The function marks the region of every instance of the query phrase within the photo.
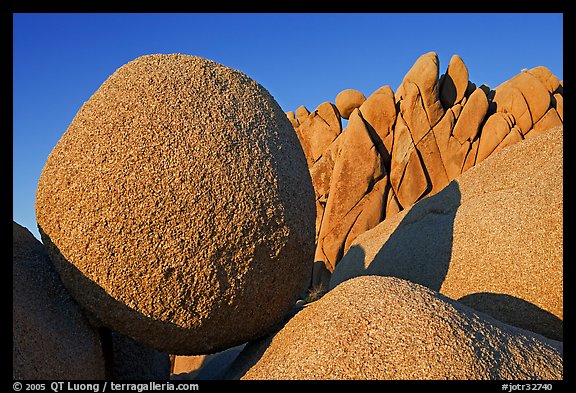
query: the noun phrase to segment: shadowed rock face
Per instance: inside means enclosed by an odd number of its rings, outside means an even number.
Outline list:
[[[66,291],[43,246],[27,229],[13,222],[13,356],[13,379],[38,380],[105,379],[105,363],[100,338],[96,328],[91,326],[78,305]]]
[[[175,354],[205,354],[239,344],[268,332],[292,306],[305,285],[314,259],[314,193],[303,150],[288,119],[270,94],[264,88],[241,72],[199,57],[172,54],[143,56],[119,68],[84,104],[48,158],[39,181],[36,199],[37,219],[44,243],[68,290],[99,324],[132,338],[144,346]]]
[[[234,376],[244,379],[416,379],[563,379],[563,343],[505,324],[425,287],[392,277],[366,276],[348,280],[327,293],[323,298],[309,305],[297,314],[273,337],[263,340],[257,348],[246,346],[253,356],[241,354],[231,368],[235,371]]]
[[[389,218],[372,229],[358,236],[333,272],[330,283],[331,288],[352,277],[363,275],[375,275],[394,276],[427,286],[454,299],[462,299],[465,303],[498,319],[558,340],[563,340],[563,193],[563,157],[562,128],[556,128],[534,138],[525,140],[495,154],[457,178],[436,195],[425,199]]]
[[[107,332],[103,334],[109,334],[111,354],[111,364],[109,367],[110,379],[119,380],[169,380],[171,364],[169,354],[160,352],[143,346],[130,338],[116,332]]]
[[[381,222],[415,203],[438,193],[454,179],[491,155],[522,140],[532,138],[563,124],[563,84],[543,65],[524,71],[492,90],[486,85],[477,86],[469,80],[468,68],[458,54],[452,57],[444,74],[440,75],[440,65],[436,53],[430,52],[419,57],[406,75],[395,94],[389,86],[383,86],[364,100],[362,93],[353,90],[340,92],[335,106],[340,109],[346,95],[357,97],[356,103],[339,112],[344,119],[350,116],[350,123],[334,140],[327,131],[324,136],[332,141],[322,153],[318,148],[313,156],[321,158],[308,161],[316,192],[317,217],[316,222],[316,265],[311,282],[312,286],[326,285],[331,273],[356,237],[364,231],[374,227],[374,221]],[[366,127],[378,158],[383,164],[386,174],[377,197],[371,188],[363,195],[355,195],[354,200],[364,200],[371,193],[372,204],[355,205],[355,217],[370,216],[362,225],[343,222],[336,230],[333,223],[342,221],[342,214],[327,212],[327,207],[342,199],[341,193],[331,195],[332,183],[340,182],[335,190],[353,189],[356,194],[363,188],[352,184],[357,181],[355,175],[343,180],[332,175],[337,161],[350,160],[350,157],[339,157],[341,150],[348,152],[345,141],[348,130]],[[303,119],[310,113],[303,106],[289,116],[305,151],[310,144],[303,135],[305,127],[296,118]],[[358,173],[369,172],[374,160],[372,152],[366,155],[357,155],[349,165]],[[354,119],[353,108],[358,108],[358,114],[364,125]],[[335,241],[324,241],[326,232],[331,232]]]

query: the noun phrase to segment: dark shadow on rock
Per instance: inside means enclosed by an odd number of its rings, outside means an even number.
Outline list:
[[[460,191],[457,181],[452,181],[445,188],[435,195],[426,198],[413,205],[368,266],[364,268],[365,252],[361,245],[353,245],[345,256],[347,266],[339,266],[345,271],[336,273],[341,274],[349,278],[361,275],[370,275],[393,276],[422,285],[439,292],[448,271],[452,250],[454,217],[460,204]]]
[[[110,331],[111,342],[112,346],[112,363],[110,379],[117,380],[169,380],[170,374],[170,362],[169,355],[164,352],[160,352],[142,345],[129,337],[114,331]]]
[[[454,105],[456,100],[457,90],[453,79],[449,74],[445,74],[441,76],[439,82],[440,98],[442,106],[446,110]]]
[[[240,380],[246,373],[253,366],[259,361],[271,343],[274,336],[272,333],[271,335],[265,336],[255,341],[249,342],[236,358],[234,362],[230,365],[223,377],[223,379],[230,380]]]
[[[194,378],[194,380],[220,380],[225,378],[225,375],[229,368],[245,347],[245,345],[241,345],[226,350],[214,355],[209,355],[200,369]]]
[[[310,282],[309,286],[301,298],[304,299],[311,290],[317,290],[323,293],[327,291],[331,275],[331,273],[328,269],[323,261],[314,261]]]
[[[478,311],[485,313],[502,322],[534,332],[558,341],[563,341],[563,321],[556,316],[531,303],[516,297],[510,295],[484,292],[480,292],[464,296],[456,300]]]
[[[187,372],[183,372],[171,375],[169,380],[220,380],[225,379],[225,375],[232,364],[245,347],[247,345],[243,344],[205,357],[202,363],[197,369]]]
[[[289,314],[287,314],[282,322],[273,333],[264,336],[256,340],[247,343],[243,350],[238,355],[232,364],[226,370],[221,379],[232,380],[239,380],[245,375],[247,371],[259,361],[271,343],[274,337],[288,322],[292,318],[306,306],[300,305],[295,305]]]
[[[454,179],[450,184],[438,193],[420,201],[412,206],[371,261],[366,261],[366,251],[361,244],[353,245],[334,271],[330,288],[347,279],[364,275],[393,276],[419,284],[439,292],[448,272],[452,254],[454,222],[455,216],[460,205],[461,196],[458,184]],[[507,324],[525,329],[557,341],[563,341],[563,320],[529,302],[510,295],[482,292],[464,296],[458,300],[465,305]]]

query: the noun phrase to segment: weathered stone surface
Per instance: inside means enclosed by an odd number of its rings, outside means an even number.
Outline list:
[[[352,218],[345,219],[371,189],[376,181],[387,175],[381,158],[376,149],[359,111],[356,108],[350,117],[349,123],[343,133],[338,156],[335,162],[330,182],[329,194],[318,238],[315,261],[323,261],[328,269],[332,271],[343,253],[343,248],[352,225],[359,212]],[[362,156],[362,160],[357,159]]]
[[[313,188],[302,149],[286,115],[263,87],[238,71],[203,58],[174,54],[143,56],[117,69],[82,107],[50,155],[40,178],[36,197],[37,219],[44,242],[68,290],[99,323],[156,350],[183,355],[210,353],[250,340],[269,331],[293,304],[306,283],[313,262],[315,213]]]
[[[416,146],[418,150],[424,166],[430,187],[427,197],[441,190],[449,181],[445,166],[446,165],[443,161],[433,132],[430,131],[424,136]],[[406,179],[406,181],[410,181],[410,179]]]
[[[524,139],[521,129],[518,126],[514,125],[510,130],[510,131],[492,152],[491,154],[493,154],[502,149],[512,145]]]
[[[328,197],[330,188],[330,183],[336,159],[338,155],[341,142],[345,138],[337,137],[332,143],[324,152],[318,160],[310,169],[310,174],[311,176],[316,198],[316,231],[315,238],[317,241]]]
[[[446,73],[440,79],[440,99],[442,104],[445,109],[449,108],[462,101],[468,88],[468,80],[469,76],[467,67],[459,55],[453,55],[448,66]]]
[[[419,155],[414,145],[411,134],[401,115],[397,120],[394,132],[394,140],[391,158],[391,163],[390,182],[398,201],[403,208],[411,205],[419,199],[428,189],[428,181]]]
[[[462,169],[462,173],[474,166],[476,162],[477,153],[480,140],[479,139],[475,139],[472,143],[468,152],[465,159]]]
[[[448,109],[447,109],[446,113],[449,109],[453,113],[456,120],[459,118],[461,112],[463,107],[462,104],[459,103],[454,105]],[[447,114],[443,115],[446,116],[446,115]]]
[[[531,131],[525,135],[525,138],[531,138],[541,134],[552,128],[561,127],[563,123],[555,108],[550,108],[546,113],[533,127]]]
[[[319,236],[319,245],[315,259],[317,261],[329,261],[326,265],[330,272],[334,269],[332,262],[335,266],[341,258],[347,251],[352,241],[360,234],[381,222],[384,216],[385,207],[384,202],[386,197],[385,193],[388,180],[385,178],[378,180],[370,191],[339,220],[326,220],[331,224],[330,231],[322,232]],[[327,281],[324,286],[326,288],[328,283]],[[318,279],[313,281],[319,283]]]
[[[337,137],[341,132],[341,124],[340,117],[335,106],[327,101],[319,105],[317,109],[301,122],[299,131],[308,142],[311,161],[313,164],[321,157],[323,153],[328,147]]]
[[[477,88],[470,96],[462,110],[453,128],[452,135],[462,144],[466,141],[472,142],[477,136],[488,109],[488,101],[485,92],[481,89]]]
[[[394,193],[393,189],[390,189],[388,193],[386,205],[386,212],[385,217],[393,215],[402,210],[402,208],[397,199],[397,198]]]
[[[417,145],[420,141],[432,128],[432,126],[428,120],[428,116],[424,107],[423,100],[417,85],[410,82],[404,83],[404,90],[405,92],[403,98],[400,102],[400,115],[403,119],[411,134],[414,144]]]
[[[549,92],[553,94],[557,90],[560,85],[560,82],[556,76],[552,74],[552,73],[547,67],[543,66],[538,66],[526,71],[530,74],[534,76],[540,80],[546,87]]]
[[[413,66],[405,76],[402,83],[396,93],[396,101],[403,99],[406,93],[405,89],[408,84],[412,83],[416,85],[422,98],[424,107],[430,126],[434,126],[442,117],[444,112],[439,96],[439,61],[436,52],[429,52],[419,57]]]
[[[288,111],[290,112],[286,112],[286,114],[290,122],[295,129],[299,127],[299,123],[295,116],[295,113],[292,111]]]
[[[376,145],[385,163],[388,170],[390,163],[391,144],[386,143],[391,135],[396,119],[396,109],[394,99],[394,94],[390,86],[383,86],[370,95],[367,100],[363,102],[359,109],[364,120],[375,132],[377,136]]]
[[[494,153],[528,137],[536,136],[547,129],[562,124],[563,108],[563,84],[544,66],[525,71],[492,90],[485,84],[478,85],[470,81],[467,67],[457,54],[452,57],[444,75],[438,80],[439,61],[436,53],[430,52],[420,57],[406,75],[395,94],[389,86],[382,86],[367,98],[358,108],[371,138],[389,176],[389,184],[386,190],[382,218],[392,215],[422,199],[440,192],[450,181]],[[329,188],[337,149],[332,148],[333,142],[329,148],[318,148],[319,159],[308,161],[316,193],[317,213],[317,241],[330,197]],[[350,230],[350,216],[332,228],[346,232]],[[343,235],[335,232],[325,238],[333,237],[338,245]],[[325,260],[317,246],[316,259]],[[363,226],[359,224],[353,231],[360,231]],[[348,238],[343,250],[348,248]],[[337,136],[335,142],[344,139]],[[322,272],[329,274],[330,268]],[[329,153],[330,157],[322,156]]]
[[[328,148],[324,152],[319,160],[314,163],[314,164],[310,169],[310,173],[316,196],[317,199],[321,198],[325,200],[328,196],[330,186],[330,182],[335,162],[336,162],[339,152],[341,143],[344,138],[336,138]]]
[[[310,113],[306,107],[303,105],[296,109],[295,116],[295,121],[290,120],[294,128],[299,141],[303,150],[309,168],[313,163],[310,142],[310,135],[302,130],[300,126],[308,117]],[[303,130],[307,132],[307,129]]]
[[[348,119],[354,110],[360,107],[366,99],[363,93],[353,89],[346,89],[337,94],[335,99],[335,103],[338,110],[342,118]]]
[[[368,276],[355,278],[344,282],[298,313],[272,338],[262,341],[260,348],[252,349],[253,354],[260,356],[255,364],[250,365],[251,357],[240,354],[238,358],[245,361],[244,367],[236,365],[236,376],[242,379],[318,379],[435,380],[456,379],[463,380],[490,379],[494,380],[563,379],[563,343],[507,325],[423,286],[393,277]]]
[[[296,117],[296,118],[300,124],[308,117],[310,113],[308,109],[303,105],[301,105],[301,106],[297,108],[295,113]]]
[[[326,201],[326,197],[321,199],[317,199],[316,202],[316,213],[315,230],[315,240],[317,241],[320,231],[324,214]]]
[[[447,149],[448,155],[445,161],[442,162],[445,170],[445,176],[442,182],[439,181],[433,182],[434,187],[430,193],[426,196],[431,196],[448,184],[448,182],[458,176],[462,172],[462,168],[467,154],[470,148],[470,144],[467,140],[461,145],[456,138],[451,137],[449,140]]]
[[[515,124],[517,124],[521,130],[523,134],[527,133],[533,126],[533,122],[529,107],[524,96],[520,90],[512,86],[508,85],[499,89],[494,91],[493,105],[495,105],[497,113],[503,113],[513,117]]]
[[[333,272],[330,283],[331,288],[350,278],[361,275],[394,276],[424,285],[454,299],[467,297],[469,302],[481,306],[477,294],[489,293],[494,296],[484,298],[492,301],[499,300],[500,307],[490,310],[486,304],[481,311],[488,312],[495,318],[555,339],[562,340],[563,298],[563,163],[562,128],[556,128],[503,149],[459,176],[438,194],[427,198],[386,219],[374,228],[358,236]]]
[[[391,186],[401,207],[409,206],[425,196],[430,196],[441,190],[449,180],[461,172],[470,144],[463,141],[453,141],[452,130],[463,106],[468,103],[467,94],[470,89],[467,69],[458,55],[454,56],[442,81],[444,104],[439,99],[438,59],[434,51],[420,57],[405,77],[396,94],[398,113],[393,134],[390,173]],[[463,130],[459,129],[458,138]],[[473,115],[466,114],[467,119]],[[447,106],[446,112],[442,105]]]
[[[450,147],[450,140],[452,137],[452,132],[456,122],[456,117],[451,107],[446,112],[440,121],[433,127],[432,131],[436,140],[442,160],[442,161],[447,162],[449,159],[451,154]]]
[[[555,108],[561,120],[563,121],[563,95],[558,93],[555,93],[553,96],[555,103]]]
[[[551,94],[547,89],[540,79],[529,72],[524,71],[494,89],[495,93],[493,100],[497,107],[497,111],[512,113],[523,134],[528,132],[532,124],[536,123],[546,112],[549,108],[551,103]],[[530,120],[529,122],[527,116]]]
[[[357,206],[354,207],[349,215],[351,218],[355,217],[347,234],[343,250],[343,255],[347,252],[352,242],[357,236],[374,227],[384,219],[386,206],[387,194],[389,187],[389,180],[386,176],[376,182],[373,187],[364,197]],[[359,212],[357,215],[355,211]]]
[[[105,364],[100,337],[97,330],[91,325],[83,314],[79,306],[66,291],[42,244],[25,228],[13,221],[13,309],[12,313],[13,337],[13,378],[29,380],[54,380],[105,379]]]
[[[509,133],[514,124],[514,117],[508,113],[498,112],[489,117],[482,128],[476,159],[476,164],[488,157],[504,139]]]

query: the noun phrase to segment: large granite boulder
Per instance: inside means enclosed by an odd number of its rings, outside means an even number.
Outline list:
[[[148,347],[173,354],[189,355],[215,352],[247,341],[268,332],[287,312],[305,286],[313,262],[315,218],[314,193],[303,150],[289,119],[266,89],[241,72],[200,57],[172,54],[142,56],[115,71],[82,107],[50,155],[39,180],[36,198],[37,219],[43,241],[68,290],[98,323],[127,336]]]
[[[259,345],[248,347],[250,353],[241,353],[231,368],[231,376],[244,379],[307,379],[443,380],[450,379],[471,380],[481,379],[486,380],[563,379],[563,343],[502,323],[426,287],[393,277],[367,276],[352,279],[342,283],[315,302],[310,304],[297,314],[273,337],[261,340]]]

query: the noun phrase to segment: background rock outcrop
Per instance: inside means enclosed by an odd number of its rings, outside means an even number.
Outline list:
[[[361,92],[346,89],[337,96],[336,105],[342,118],[351,118],[343,132],[325,132],[324,150],[318,148],[308,162],[316,193],[316,243],[315,264],[310,287],[325,287],[332,271],[358,235],[422,199],[435,195],[461,174],[499,150],[525,139],[536,136],[563,123],[563,84],[544,65],[526,70],[492,90],[486,85],[477,86],[469,80],[469,70],[460,56],[453,55],[444,74],[440,75],[440,65],[436,52],[429,52],[418,58],[394,94],[390,86],[383,86],[365,99]],[[339,157],[348,153],[346,133],[365,127],[370,140],[370,154],[356,156],[352,164],[355,173],[369,173],[376,163],[382,168],[379,175],[367,180],[369,187],[356,188],[357,177],[332,176],[338,161],[350,159]],[[365,201],[355,205],[354,212],[345,219],[341,212],[327,207],[341,204],[341,192],[331,193],[343,189],[354,190],[355,201]],[[306,152],[309,143],[305,136],[307,128],[297,119],[303,119],[310,114],[304,107],[299,107],[296,117],[292,111],[288,115]],[[345,108],[343,102],[355,102]],[[326,237],[327,233],[332,233],[330,241]],[[361,218],[362,222],[356,223],[355,218]],[[333,222],[341,223],[337,229]],[[332,118],[335,124],[341,121]]]
[[[331,289],[347,279],[360,275],[394,276],[429,287],[504,322],[524,328],[557,340],[563,340],[563,129],[555,128],[496,153],[458,177],[436,195],[425,199],[389,218],[374,228],[357,237],[334,271],[330,283]]]
[[[235,366],[241,379],[377,379],[381,380],[416,379],[460,379],[464,380],[489,379],[521,380],[528,379],[563,379],[563,344],[536,334],[504,324],[425,287],[392,277],[366,276],[348,280],[330,291],[321,299],[309,305],[297,314],[271,339],[263,340],[261,348],[252,349],[256,362]],[[240,354],[238,361],[250,359]]]
[[[105,378],[105,362],[99,333],[88,321],[77,304],[65,289],[42,244],[25,228],[13,221],[13,309],[12,313],[13,355],[13,378],[29,380],[93,380]]]
[[[174,354],[206,354],[237,345],[266,333],[283,318],[305,286],[313,262],[314,242],[314,193],[303,150],[290,123],[272,96],[258,83],[238,71],[199,57],[174,54],[143,56],[123,66],[111,75],[83,106],[49,156],[39,181],[36,198],[37,219],[42,239],[68,290],[97,322],[148,347]]]

